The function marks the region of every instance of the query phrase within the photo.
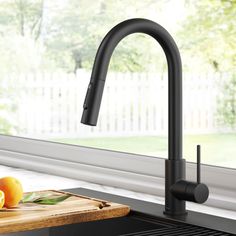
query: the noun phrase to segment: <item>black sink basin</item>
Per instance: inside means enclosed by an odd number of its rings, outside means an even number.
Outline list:
[[[76,235],[93,236],[97,235],[106,236],[131,235],[136,235],[135,232],[148,232],[163,229],[168,227],[168,223],[166,226],[164,223],[151,220],[144,216],[140,216],[132,214],[130,216],[111,219],[92,222],[83,223],[54,228],[50,232],[50,236],[58,235],[59,236],[65,235],[69,236]]]
[[[220,231],[198,226],[188,224],[157,217],[145,214],[138,212],[132,211],[129,215],[125,217],[116,218],[105,220],[75,224],[67,225],[45,229],[36,230],[32,231],[28,231],[19,233],[7,234],[7,236],[161,236],[159,235],[168,236],[227,236],[236,235],[229,233]]]
[[[132,210],[129,216],[115,219],[79,224],[75,226],[77,230],[81,229],[83,231],[76,231],[75,235],[90,236],[88,235],[99,236],[113,235],[120,236],[155,236],[162,235],[179,236],[196,235],[200,236],[209,235],[216,235],[221,236],[226,235],[236,235],[236,221],[229,219],[201,213],[190,211],[186,216],[180,217],[168,217],[163,214],[164,207],[162,205],[133,199],[86,189],[78,188],[76,189],[65,190],[78,194],[120,203],[125,204],[130,206]],[[50,231],[51,233],[59,230],[56,228]],[[60,227],[60,231],[64,231],[64,227]],[[66,235],[70,236],[67,231]],[[82,232],[79,235],[78,232]]]
[[[168,235],[191,236],[206,236],[204,235],[213,236],[229,236],[234,234],[228,233],[205,228],[178,222],[171,222],[170,220],[164,219],[159,218],[136,212],[132,212],[129,216],[118,218],[111,219],[92,222],[83,223],[53,228],[50,231],[50,236],[74,236],[78,235],[85,236],[156,236],[163,235],[170,236]]]

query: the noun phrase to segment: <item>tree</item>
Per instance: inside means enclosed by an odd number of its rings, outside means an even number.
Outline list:
[[[41,55],[43,52],[43,46],[41,38],[42,32],[43,13],[44,5],[44,0],[3,0],[0,5],[0,51],[1,55],[0,62],[0,73],[17,72],[15,73],[30,71],[35,70],[40,67],[41,61]]]
[[[63,70],[68,72],[75,71],[80,68],[91,68],[99,44],[107,32],[115,25],[121,21],[133,17],[147,17],[148,13],[150,9],[160,9],[167,0],[159,0],[157,5],[155,0],[140,1],[132,0],[128,1],[129,5],[125,4],[124,1],[117,1],[113,0],[109,1],[103,0],[94,1],[90,0],[76,0],[60,1],[38,0],[2,0],[0,7],[0,52],[2,56],[0,59],[0,72],[9,71],[22,72],[40,70]],[[156,68],[152,65],[163,64],[157,59],[155,47],[150,50],[150,40],[143,40],[144,36],[136,34],[126,38],[118,45],[112,58],[111,67],[113,70],[124,71],[144,71],[145,69]],[[127,12],[124,6],[128,9]]]
[[[235,68],[236,64],[236,28],[235,24],[236,6],[236,0],[230,0],[227,1],[223,0],[207,0],[191,1],[187,0],[186,3],[190,12],[183,26],[182,30],[178,34],[181,39],[181,48],[186,52],[190,54],[190,59],[194,60],[198,57],[202,58],[202,64],[204,69],[204,63],[211,66],[216,71],[228,71]],[[205,69],[209,70],[209,66]]]
[[[10,74],[17,73],[28,72],[39,68],[41,61],[41,46],[40,37],[42,33],[43,9],[44,0],[2,0],[0,6],[0,71],[1,79],[11,78]],[[15,134],[18,129],[15,124],[17,105],[16,99],[17,101],[16,91],[10,85],[9,88],[1,87],[0,96],[1,103],[0,108],[0,133],[9,134]],[[19,81],[13,81],[16,83]]]
[[[209,65],[211,65],[211,69],[218,72],[234,72],[232,73],[226,73],[229,75],[227,79],[221,82],[219,88],[221,92],[219,99],[217,112],[218,118],[220,124],[234,128],[236,127],[236,75],[235,71],[236,63],[236,26],[235,22],[236,10],[236,0],[217,0],[219,1],[211,0],[201,0],[197,1],[186,1],[189,9],[193,9],[186,20],[182,30],[179,34],[182,40],[182,49],[190,55],[188,63],[193,65],[197,56],[202,59],[201,64],[201,68],[204,70],[210,70]]]
[[[11,30],[9,31],[14,33],[22,36],[30,36],[36,40],[38,40],[41,34],[42,24],[43,18],[44,0],[14,0],[16,1],[8,0],[4,0],[1,4],[0,10],[1,28],[1,34],[4,35],[10,33],[6,29]]]
[[[105,34],[116,24],[125,19],[130,18],[128,13],[124,12],[124,1],[109,1],[101,0],[97,1],[79,0],[81,1],[71,0],[67,4],[63,6],[63,14],[56,14],[51,19],[47,32],[48,37],[46,42],[47,48],[50,53],[58,63],[58,66],[74,72],[79,68],[91,68],[98,46]],[[112,58],[111,68],[114,70],[123,71],[142,71],[155,61],[153,59],[154,55],[153,50],[150,50],[148,41],[142,40],[144,36],[143,35],[129,36],[121,42],[116,49],[114,55]],[[151,0],[143,1],[129,0],[129,10],[135,12],[141,9],[145,16],[145,8],[147,12],[151,8],[152,8],[155,1]],[[162,7],[162,1],[160,1],[158,7]],[[139,43],[134,43],[134,38]]]

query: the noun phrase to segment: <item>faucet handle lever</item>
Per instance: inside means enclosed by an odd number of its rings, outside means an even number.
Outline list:
[[[201,183],[201,146],[197,144],[197,182],[192,182],[185,180],[180,180],[173,185],[172,184],[171,190],[172,194],[177,198],[181,200],[185,200],[194,202],[199,203],[204,203],[208,198],[209,194],[209,190],[207,186],[205,184]]]
[[[199,145],[197,145],[197,183],[200,184],[201,180],[201,146]]]

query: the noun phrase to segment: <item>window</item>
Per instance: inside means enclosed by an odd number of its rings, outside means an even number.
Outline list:
[[[149,0],[143,1],[130,0],[124,1],[90,1],[62,0],[58,1],[36,0],[2,0],[0,7],[0,85],[1,89],[0,100],[0,128],[1,134],[98,148],[157,157],[167,157],[167,67],[165,57],[159,45],[151,38],[141,34],[131,35],[121,42],[114,53],[107,78],[106,86],[97,127],[88,127],[80,124],[83,101],[88,83],[95,54],[101,40],[111,27],[125,19],[135,17],[149,18],[163,25],[174,37],[180,49],[183,63],[184,91],[184,157],[189,161],[195,161],[195,146],[201,143],[203,151],[203,163],[223,167],[236,168],[236,145],[236,100],[235,49],[236,31],[234,20],[236,4],[230,1],[223,2],[219,1],[154,1]]]

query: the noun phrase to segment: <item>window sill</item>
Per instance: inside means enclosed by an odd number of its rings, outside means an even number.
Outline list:
[[[22,181],[24,187],[24,191],[28,192],[29,191],[33,191],[49,189],[53,189],[84,188],[102,192],[109,193],[117,195],[131,198],[160,204],[164,205],[164,199],[163,197],[137,192],[132,191],[119,188],[110,187],[108,186],[95,184],[83,181],[66,178],[47,174],[41,173],[34,171],[30,171],[23,169],[16,168],[4,166],[0,166],[0,171],[2,176],[6,175],[10,175],[14,176],[18,178]],[[236,212],[234,211],[226,210],[214,207],[212,207],[190,203],[187,203],[187,208],[190,210],[217,216],[236,220]]]
[[[122,189],[126,189],[131,191],[140,192],[164,198],[164,159],[125,153],[97,149],[78,146],[55,143],[16,137],[0,135],[0,164],[10,166],[46,173],[103,185],[116,187]],[[202,181],[207,184],[210,190],[210,196],[208,200],[204,205],[219,208],[225,210],[236,211],[236,189],[235,182],[236,170],[205,165],[202,165]],[[191,181],[196,181],[196,165],[193,163],[186,163],[187,179]]]
[[[11,147],[4,150],[0,150],[0,164],[15,167],[66,177],[98,184],[106,185],[137,192],[140,192],[156,196],[163,199],[164,197],[164,160],[159,158],[153,158],[129,154],[112,152],[104,150],[99,150],[82,147],[67,145],[17,138],[12,144],[9,140],[5,140],[7,145],[20,147],[19,150],[11,151]],[[219,208],[226,210],[236,211],[236,194],[234,182],[236,172],[233,170],[202,165],[203,172],[202,179],[209,186],[210,192],[209,200],[204,204],[208,207]],[[187,163],[187,179],[195,181],[196,166],[192,163]],[[20,149],[21,147],[28,152],[24,154]],[[38,152],[38,155],[32,154]],[[43,148],[43,143],[46,146]],[[47,153],[49,155],[42,155]]]

